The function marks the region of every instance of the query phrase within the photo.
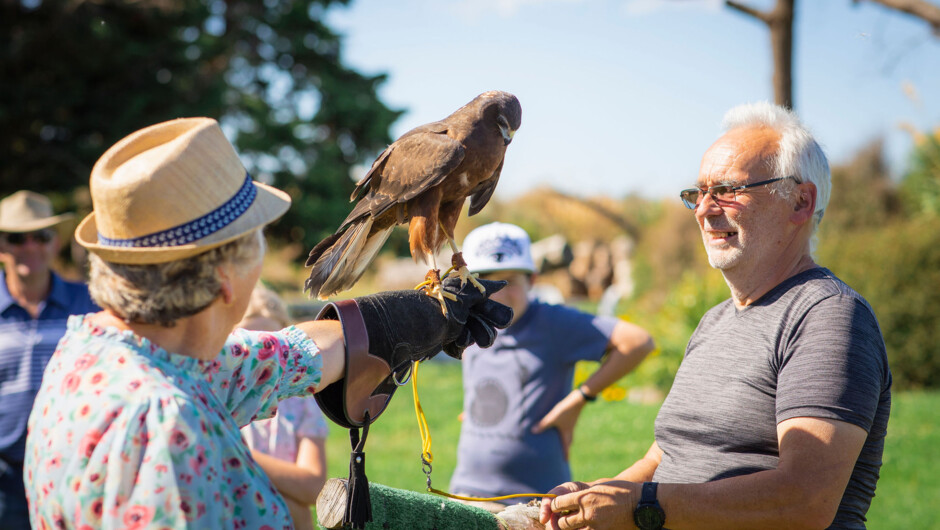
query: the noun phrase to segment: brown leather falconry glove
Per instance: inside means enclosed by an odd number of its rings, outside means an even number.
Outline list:
[[[346,360],[343,379],[323,388],[315,396],[323,412],[333,421],[347,428],[360,427],[373,421],[384,410],[396,388],[407,380],[413,362],[429,359],[442,350],[459,360],[464,350],[475,342],[482,347],[489,347],[496,338],[496,329],[506,328],[512,320],[512,309],[487,298],[507,283],[479,280],[487,292],[483,294],[469,282],[461,286],[460,278],[452,277],[444,280],[442,288],[456,296],[456,301],[446,299],[447,315],[443,314],[438,300],[420,291],[410,290],[385,292],[344,301],[328,304],[317,318],[342,320],[346,346]]]

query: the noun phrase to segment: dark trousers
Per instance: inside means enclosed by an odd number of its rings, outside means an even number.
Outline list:
[[[24,484],[22,463],[10,463],[0,457],[0,530],[30,530],[30,525]]]

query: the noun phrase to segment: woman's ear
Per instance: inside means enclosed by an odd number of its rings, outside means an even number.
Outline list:
[[[220,295],[224,304],[229,305],[233,302],[234,294],[233,286],[231,277],[222,266],[217,267],[217,272],[219,276],[220,286]]]

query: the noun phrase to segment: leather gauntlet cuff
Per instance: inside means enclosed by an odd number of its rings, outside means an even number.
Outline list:
[[[369,423],[373,422],[386,408],[397,386],[393,381],[392,368],[385,360],[369,353],[369,340],[367,330],[357,302],[351,299],[328,303],[319,313],[315,320],[339,320],[343,328],[345,355],[343,378],[320,390],[314,396],[325,415],[334,422],[346,428],[357,428],[365,425],[365,412],[369,413]]]

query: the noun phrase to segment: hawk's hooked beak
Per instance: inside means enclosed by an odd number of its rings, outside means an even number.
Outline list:
[[[516,131],[504,126],[500,125],[499,128],[504,141],[504,145],[508,146],[511,142],[514,135]]]

